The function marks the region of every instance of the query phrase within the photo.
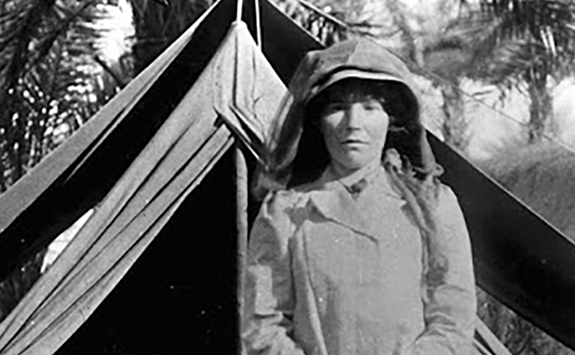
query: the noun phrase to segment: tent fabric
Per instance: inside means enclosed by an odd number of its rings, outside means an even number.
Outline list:
[[[476,335],[474,344],[476,349],[478,349],[481,354],[486,355],[490,354],[501,355],[511,355],[510,351],[504,346],[479,318],[477,318],[476,323]]]
[[[52,153],[0,197],[0,280],[4,278],[19,263],[47,244],[105,196],[134,158],[181,99],[190,86],[188,82],[195,79],[197,68],[190,64],[190,56],[203,69],[202,61],[214,54],[210,50],[213,45],[209,39],[213,38],[216,44],[220,43],[219,32],[226,29],[210,29],[207,36],[203,19],[226,20],[220,10],[227,10],[221,6],[208,11],[147,68],[93,117]],[[205,41],[208,36],[208,43],[190,53],[190,46],[199,41]],[[164,95],[166,88],[173,92],[168,96]]]
[[[238,44],[248,48],[251,57],[241,59],[258,63],[263,61],[263,55],[258,51],[245,26],[232,27],[220,50],[195,84],[145,149],[97,208],[93,215],[53,265],[18,306],[0,326],[0,355],[29,354],[52,354],[89,316],[118,282],[148,245],[184,199],[232,143],[233,137],[226,125],[222,125],[213,103],[218,100],[221,109],[224,105],[218,96],[225,88],[239,90],[234,81],[238,76],[218,76],[219,64],[237,60],[238,51],[233,50]],[[232,106],[253,117],[252,108],[237,105],[246,101],[241,99]],[[237,122],[237,118],[228,117],[228,120]],[[253,92],[244,91],[249,96]]]
[[[129,111],[170,63],[181,51],[198,25],[192,27],[171,46],[155,61],[131,82],[90,120],[54,151],[43,159],[31,172],[0,196],[0,204],[3,208],[0,217],[0,233],[36,199],[45,190],[73,164],[80,165],[82,160],[88,159],[93,146],[103,139]]]
[[[472,241],[476,277],[480,286],[504,304],[515,311],[571,348],[575,350],[575,321],[575,275],[571,270],[575,270],[575,244],[543,219],[515,198],[501,186],[480,171],[458,154],[430,134],[430,142],[439,162],[447,169],[441,179],[452,187],[456,193],[465,216]]]
[[[227,122],[236,134],[252,152],[257,159],[263,160],[263,145],[269,130],[277,108],[286,93],[286,89],[281,80],[253,41],[246,24],[242,22],[236,22],[231,25],[235,30],[229,34],[235,38],[230,39],[231,45],[223,47],[214,71],[214,80],[217,92],[214,104],[215,109]],[[228,78],[234,78],[231,87]]]

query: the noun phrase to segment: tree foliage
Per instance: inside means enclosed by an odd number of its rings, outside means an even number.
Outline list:
[[[575,3],[570,0],[479,0],[479,6],[466,13],[454,27],[455,37],[459,36],[459,40],[469,44],[463,45],[473,56],[463,74],[509,91],[513,88],[521,89],[523,84],[527,84],[527,94],[530,99],[530,141],[536,141],[544,132],[546,122],[552,113],[552,102],[549,86],[575,73]]]
[[[505,346],[509,350],[511,354],[520,355],[573,355],[575,352],[557,341],[541,330],[518,315],[510,309],[502,304],[495,298],[478,288],[478,315],[494,334]]]
[[[77,128],[117,91],[119,84],[102,69],[103,61],[98,64],[99,53],[98,42],[102,32],[97,27],[97,22],[106,16],[103,0],[80,1],[68,0],[10,0],[0,3],[0,106],[0,168],[3,173],[0,177],[0,192],[15,182],[68,135]]]
[[[213,0],[166,0],[131,0],[133,10],[136,33],[136,40],[133,47],[133,51],[136,72],[140,72],[149,64],[170,44],[200,16],[213,2]]]

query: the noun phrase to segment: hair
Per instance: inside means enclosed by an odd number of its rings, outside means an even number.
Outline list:
[[[288,183],[288,188],[317,180],[330,163],[330,158],[321,129],[320,121],[321,113],[327,104],[334,101],[337,87],[350,87],[343,94],[352,98],[368,98],[378,100],[390,118],[390,123],[382,156],[385,151],[391,148],[396,148],[405,164],[417,166],[421,160],[421,154],[419,145],[421,133],[423,129],[419,121],[419,108],[415,96],[404,83],[392,81],[380,81],[365,79],[349,78],[337,82],[326,89],[310,100],[305,108],[301,135],[292,167],[291,177]]]

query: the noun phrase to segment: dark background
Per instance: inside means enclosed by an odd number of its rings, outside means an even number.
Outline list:
[[[232,148],[187,198],[172,218],[119,284],[83,325],[58,351],[57,355],[88,354],[234,354],[238,347],[237,335],[238,329],[236,279],[236,265],[235,186],[234,149]],[[250,210],[251,220],[258,207],[253,202]]]

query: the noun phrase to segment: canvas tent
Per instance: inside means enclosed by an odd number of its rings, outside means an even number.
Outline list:
[[[267,119],[273,115],[273,107],[304,53],[321,45],[268,2],[262,1],[257,13],[252,2],[244,2],[243,23],[236,21],[236,3],[232,0],[222,0],[214,6],[80,130],[0,198],[0,276],[4,276],[22,260],[50,242],[90,208],[96,210],[74,240],[15,310],[0,325],[0,355],[27,354],[78,353],[99,346],[97,353],[160,353],[182,351],[197,353],[231,353],[236,347],[235,255],[237,251],[233,143],[240,142],[248,158],[250,149],[256,151]],[[575,261],[573,244],[442,143],[429,136],[439,161],[448,170],[444,179],[458,194],[471,233],[478,283],[495,296],[573,348],[575,343],[569,336],[575,329],[573,321],[575,281],[570,272]],[[478,323],[478,342],[485,353],[506,354],[482,324]],[[250,35],[260,32],[262,55]],[[247,160],[251,171],[255,161]]]

